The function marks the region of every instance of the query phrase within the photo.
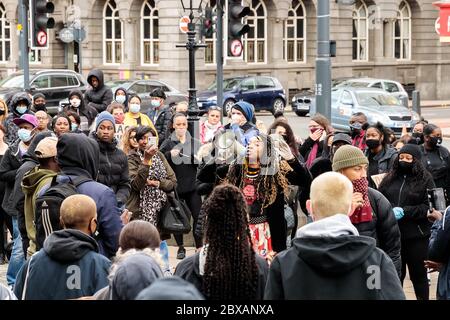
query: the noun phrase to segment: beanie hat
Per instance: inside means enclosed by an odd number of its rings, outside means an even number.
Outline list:
[[[420,161],[422,157],[422,153],[420,149],[417,145],[413,144],[405,144],[400,150],[398,153],[400,154],[404,153],[409,154],[413,156],[415,160],[419,160]]]
[[[96,132],[98,128],[103,121],[110,121],[112,124],[114,128],[114,132],[115,130],[115,120],[111,113],[107,112],[108,111],[104,111],[100,113],[96,119],[96,125],[95,130]]]
[[[333,157],[333,162],[332,167],[333,171],[339,171],[339,170],[364,164],[369,164],[368,160],[360,149],[356,147],[349,145],[344,145],[337,150]]]
[[[136,298],[136,300],[203,300],[205,299],[202,295],[194,285],[177,276],[173,276],[171,277],[166,277],[160,278],[154,282],[148,287],[140,292]]]
[[[244,101],[240,101],[238,102],[232,106],[232,109],[235,109],[241,112],[245,117],[248,122],[252,122],[252,121],[254,114],[254,106],[251,104]]]

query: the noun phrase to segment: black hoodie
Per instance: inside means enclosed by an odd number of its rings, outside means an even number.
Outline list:
[[[26,263],[17,276],[14,292],[19,299],[22,298],[26,280],[26,293],[24,298],[28,300],[51,300],[74,299],[85,296],[90,296],[102,288],[108,285],[108,278],[109,269],[111,264],[109,260],[98,253],[99,248],[95,240],[86,234],[78,230],[72,229],[64,229],[66,230],[55,231],[45,240],[43,249],[38,252]]]
[[[77,96],[81,100],[79,108],[76,108],[70,105],[66,107],[64,111],[69,111],[77,113],[80,117],[81,123],[79,128],[83,133],[87,134],[89,133],[89,129],[95,119],[97,115],[97,110],[93,107],[86,105],[81,91],[77,89],[73,89],[69,94],[69,103],[72,96]]]
[[[111,90],[108,86],[104,85],[104,76],[102,71],[98,69],[94,69],[89,72],[87,79],[88,82],[91,86],[85,93],[85,102],[88,107],[92,107],[96,109],[98,113],[105,111],[108,106],[113,100],[113,94]],[[99,81],[97,89],[92,87],[92,77],[96,77]]]
[[[20,101],[25,101],[28,107],[27,111],[23,114],[35,114],[30,110],[31,106],[31,102],[30,98],[26,92],[19,92],[14,95],[11,100],[10,104],[10,108],[9,108],[11,112],[5,120],[5,126],[7,131],[5,137],[7,144],[11,146],[18,138],[18,134],[19,127],[13,123],[13,120],[20,117],[22,114],[17,113],[17,106]]]
[[[377,248],[375,240],[369,237],[352,235],[342,235],[338,237],[324,236],[296,238],[293,242],[293,247],[277,255],[271,265],[265,292],[265,299],[274,300],[286,299],[291,300],[307,300],[334,299],[354,300],[405,299],[403,291],[396,271],[391,259],[381,250]]]

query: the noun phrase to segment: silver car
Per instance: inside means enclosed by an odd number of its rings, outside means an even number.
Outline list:
[[[342,87],[333,88],[331,97],[332,101],[332,126],[337,129],[346,131],[350,131],[349,123],[350,117],[357,112],[361,112],[366,115],[370,124],[380,122],[385,126],[391,128],[398,137],[400,135],[403,127],[410,128],[420,119],[418,114],[402,105],[400,101],[394,96],[380,89],[366,88]]]
[[[366,87],[382,89],[386,92],[390,93],[399,99],[406,98],[404,99],[408,100],[408,94],[404,88],[399,82],[391,80],[383,79],[370,78],[354,78],[343,81],[336,85],[336,87]]]

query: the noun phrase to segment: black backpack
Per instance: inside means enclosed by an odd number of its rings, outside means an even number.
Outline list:
[[[34,223],[36,231],[36,251],[41,249],[46,238],[54,231],[61,230],[62,228],[60,224],[60,208],[63,201],[68,197],[79,193],[77,191],[77,187],[83,183],[88,181],[92,181],[92,179],[84,177],[70,178],[68,182],[58,183],[55,176],[52,180],[50,187],[41,195],[37,197],[35,204],[35,216]]]

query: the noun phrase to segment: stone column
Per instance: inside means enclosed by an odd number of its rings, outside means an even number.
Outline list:
[[[123,52],[123,58],[121,63],[120,68],[124,70],[133,70],[139,62],[140,58],[139,52],[140,44],[140,33],[139,27],[140,23],[139,19],[130,17],[129,11],[119,11],[120,20],[122,21],[123,31],[122,29],[123,41],[122,43],[123,47],[122,54]]]

